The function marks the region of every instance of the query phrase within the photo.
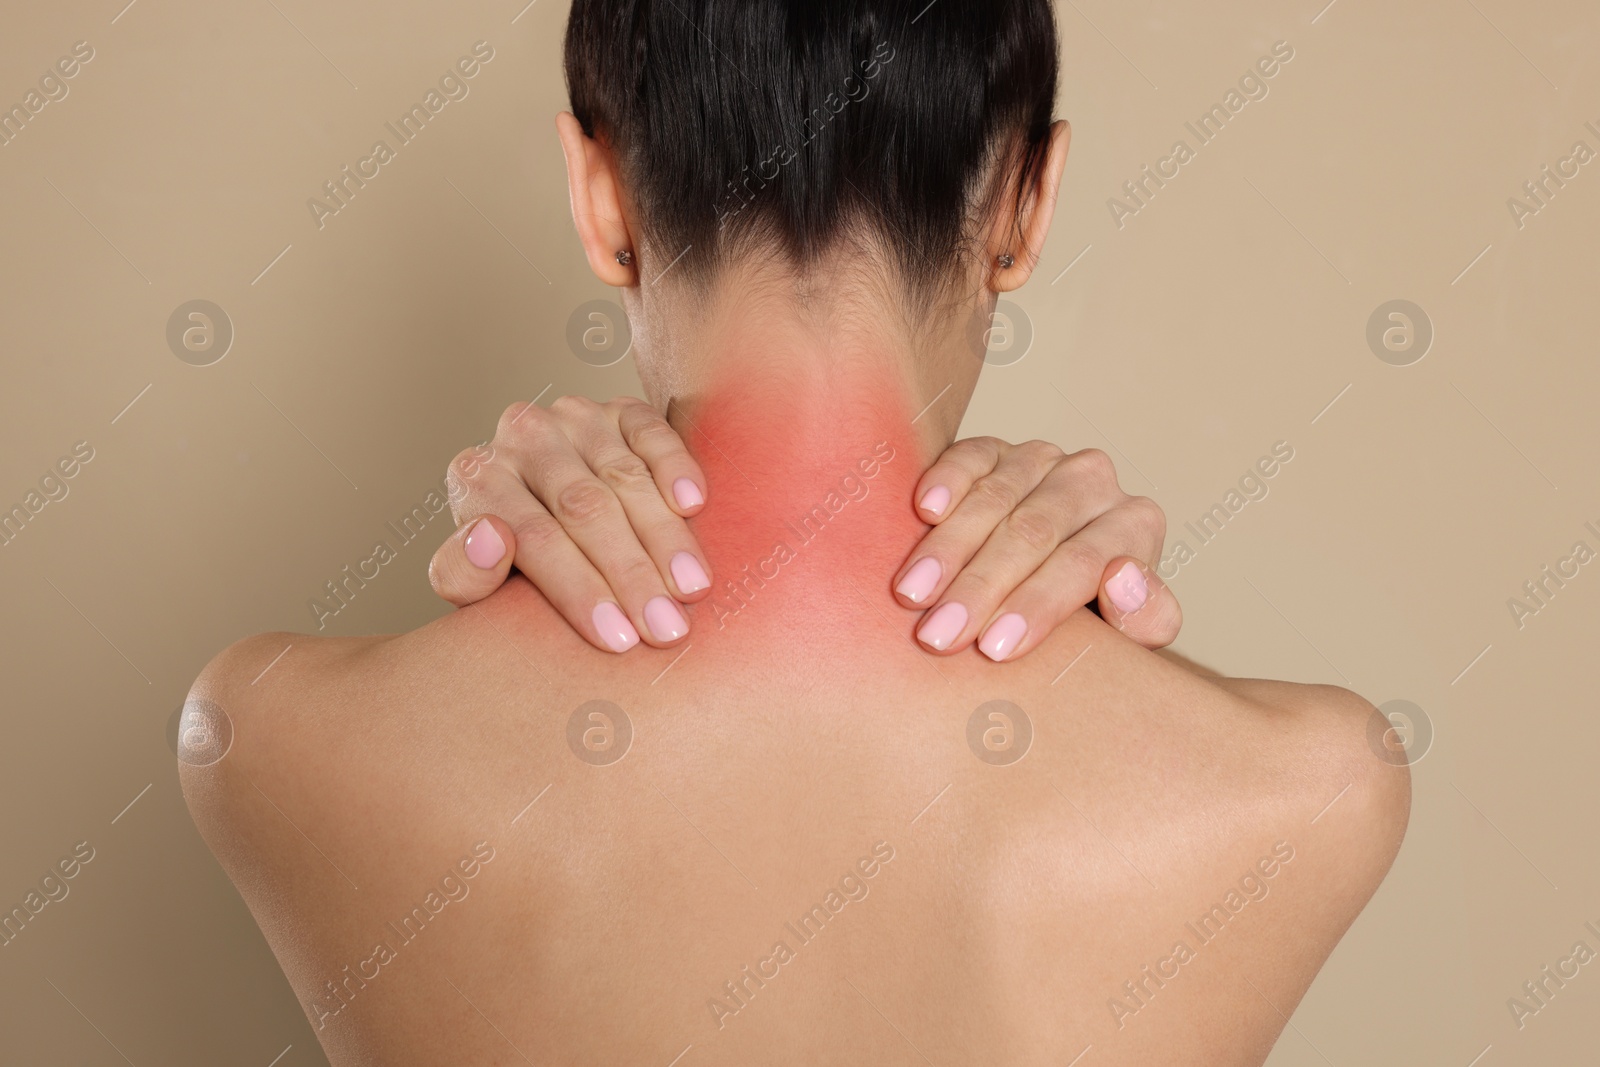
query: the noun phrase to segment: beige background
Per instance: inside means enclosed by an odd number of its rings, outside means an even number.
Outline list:
[[[1170,544],[1278,440],[1296,457],[1173,581],[1189,615],[1179,650],[1226,672],[1344,683],[1380,704],[1403,698],[1423,708],[1436,739],[1416,769],[1411,833],[1389,879],[1322,973],[1271,1057],[1274,1067],[1320,1064],[1546,1065],[1593,1057],[1600,964],[1589,966],[1519,1032],[1505,1001],[1600,922],[1595,706],[1600,564],[1590,564],[1519,630],[1506,601],[1580,539],[1600,550],[1595,416],[1600,161],[1587,166],[1519,230],[1506,201],[1580,139],[1600,150],[1600,11],[1578,0],[1323,1],[1078,0],[1060,5],[1065,70],[1060,110],[1076,127],[1063,201],[1041,273],[1014,298],[1035,333],[1025,358],[987,371],[964,431],[1110,450],[1130,491],[1153,494],[1171,516]],[[558,63],[563,2],[402,2],[77,0],[0,9],[0,105],[16,102],[80,39],[96,55],[0,154],[0,505],[19,503],[53,462],[87,439],[95,457],[0,555],[4,742],[0,744],[0,903],[9,910],[74,842],[89,840],[97,856],[0,957],[0,1063],[320,1065],[318,1046],[259,933],[186,817],[165,733],[189,683],[211,654],[252,631],[311,629],[307,600],[439,482],[450,455],[485,436],[511,398],[636,392],[631,361],[595,369],[567,350],[567,317],[583,302],[610,296],[586,271],[570,226],[551,116],[565,103]],[[481,38],[496,51],[469,87],[320,231],[305,204]],[[1119,230],[1106,203],[1281,38],[1297,53],[1256,101]],[[337,634],[410,628],[441,612],[424,579],[442,518],[329,626]],[[1400,297],[1423,307],[1437,333],[1426,359],[1405,368],[1380,362],[1364,337],[1373,310]],[[168,350],[168,316],[197,297],[223,307],[237,335],[221,362],[196,368]]]

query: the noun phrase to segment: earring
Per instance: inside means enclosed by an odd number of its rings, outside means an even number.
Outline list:
[[[1013,267],[1015,263],[1014,255],[1008,253],[1003,253],[997,257],[997,262],[1002,269],[1009,269]]]
[[[615,260],[621,265],[626,266],[631,265],[633,257],[631,251],[627,250],[621,250],[615,253]]]

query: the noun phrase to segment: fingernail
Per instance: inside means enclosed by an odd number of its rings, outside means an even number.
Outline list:
[[[466,556],[473,565],[481,569],[488,570],[495,568],[505,555],[505,543],[489,519],[480,519],[474,526],[466,537],[464,546]]]
[[[686,510],[700,505],[705,501],[697,485],[691,480],[687,478],[678,478],[673,485],[674,496],[679,507]]]
[[[644,610],[645,620],[653,637],[659,641],[666,642],[676,640],[688,632],[688,622],[670,598],[663,596],[657,596],[648,601]]]
[[[1134,563],[1128,562],[1107,582],[1107,591],[1110,599],[1115,607],[1124,614],[1131,614],[1141,609],[1148,599],[1148,583],[1140,568]]]
[[[925,494],[920,504],[921,509],[936,516],[941,516],[951,501],[951,491],[946,486],[936,485]]]
[[[895,589],[898,593],[915,603],[920,603],[933,591],[942,575],[942,566],[938,560],[932,557],[925,557],[914,565]]]
[[[615,652],[625,652],[639,642],[639,637],[634,627],[616,604],[611,602],[603,602],[596,606],[593,613],[593,621],[600,638]]]
[[[1007,658],[1020,644],[1027,632],[1027,623],[1023,616],[1017,613],[1007,613],[999,618],[988,630],[979,644],[980,650],[993,661],[1000,662]]]
[[[670,561],[670,571],[680,593],[691,594],[709,587],[709,579],[699,561],[692,555],[686,552],[679,552]]]
[[[966,626],[968,619],[967,609],[959,603],[950,602],[938,609],[923,625],[918,632],[919,640],[937,650],[943,650],[949,647]]]

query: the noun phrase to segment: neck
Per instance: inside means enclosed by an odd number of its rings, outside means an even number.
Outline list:
[[[894,318],[860,307],[819,307],[747,287],[677,321],[675,330],[652,322],[639,363],[646,387],[702,466],[708,482],[707,507],[692,525],[713,569],[713,596],[694,610],[696,630],[757,632],[769,624],[813,633],[820,625],[859,630],[862,612],[893,605],[890,579],[927,529],[916,514],[913,493],[922,474],[953,438],[981,367],[960,330],[942,340],[882,327]]]

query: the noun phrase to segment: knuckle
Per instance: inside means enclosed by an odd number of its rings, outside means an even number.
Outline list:
[[[968,455],[977,460],[992,463],[1011,446],[1007,441],[991,436],[982,436],[961,440],[955,447],[963,449],[963,454]]]
[[[1040,466],[1052,466],[1062,460],[1066,454],[1061,448],[1052,442],[1041,440],[1032,440],[1016,447],[1026,458]]]
[[[1056,526],[1049,516],[1035,509],[1014,510],[1004,521],[1004,527],[1008,535],[1042,558],[1060,543],[1060,536]]]
[[[536,426],[547,414],[545,410],[530,402],[519,401],[512,404],[505,409],[497,423],[495,436],[497,440],[508,440],[513,438],[519,433],[524,433]]]
[[[1016,502],[1016,496],[1012,488],[999,478],[988,476],[975,481],[967,496],[983,509],[1009,512]]]
[[[993,465],[994,460],[1005,443],[993,437],[974,437],[958,440],[947,449],[940,458],[940,462],[952,463],[965,469],[987,468]]]
[[[454,520],[459,524],[461,520],[460,510],[465,501],[470,494],[470,489],[466,480],[453,469],[448,469],[445,478],[447,501],[451,509]]]
[[[479,452],[476,448],[468,448],[457,454],[450,462],[447,470],[461,479],[472,479],[481,468],[482,463]]]
[[[654,410],[648,403],[636,397],[628,396],[614,397],[602,406],[618,413],[633,411],[640,408]]]
[[[1088,448],[1073,454],[1068,458],[1079,475],[1096,481],[1108,481],[1115,484],[1117,480],[1115,464],[1107,453],[1097,448]]]
[[[662,581],[660,573],[652,562],[643,557],[637,557],[619,565],[614,574],[608,575],[608,580],[615,580],[616,586],[622,589],[654,591],[662,588]]]
[[[999,603],[1013,588],[1014,583],[1003,582],[999,576],[981,564],[972,563],[958,575],[957,579],[945,592],[944,599],[967,605],[974,615],[981,614],[986,606]]]
[[[526,552],[535,557],[541,557],[548,554],[557,541],[566,537],[562,527],[548,516],[543,514],[524,516],[511,523],[512,531],[515,537],[518,553]]]
[[[645,483],[654,484],[652,475],[643,460],[630,452],[607,460],[595,468],[595,475],[614,490],[634,490],[642,488]]]
[[[1060,545],[1056,551],[1058,560],[1068,571],[1081,573],[1088,580],[1088,584],[1096,584],[1107,562],[1100,552],[1083,541],[1069,540]]]
[[[665,420],[656,417],[642,420],[635,425],[629,426],[623,438],[630,448],[636,452],[658,444],[670,444],[682,442],[678,435]]]
[[[549,406],[552,412],[565,417],[575,418],[588,416],[600,411],[600,405],[589,398],[578,394],[568,394],[558,398]]]
[[[1156,531],[1160,538],[1164,539],[1167,527],[1166,513],[1157,502],[1146,495],[1131,498],[1126,506],[1132,510],[1138,521]]]
[[[609,513],[613,497],[611,492],[602,482],[595,480],[578,480],[562,488],[555,496],[553,511],[563,525],[587,525]]]

